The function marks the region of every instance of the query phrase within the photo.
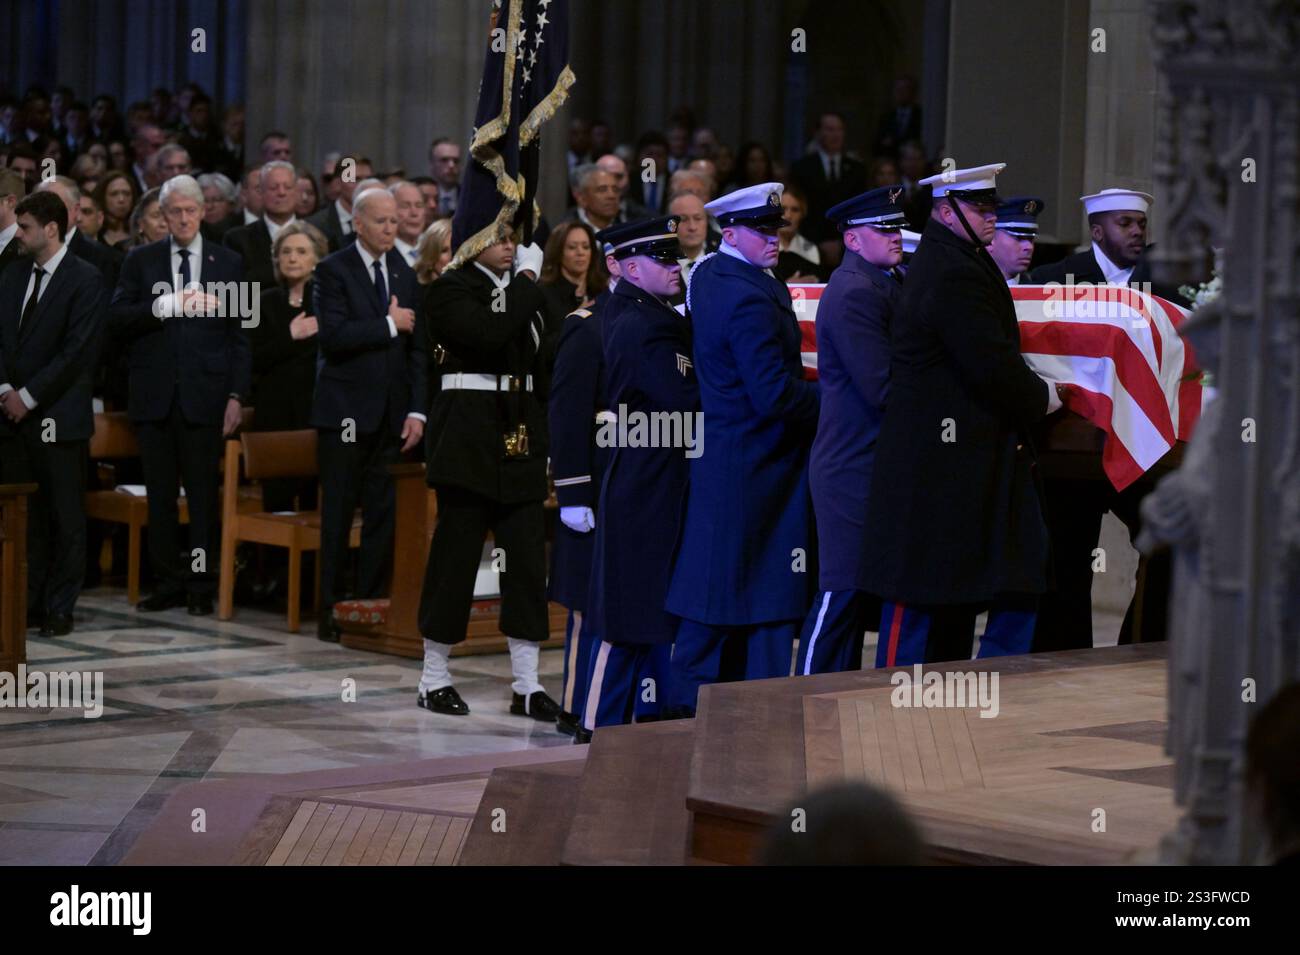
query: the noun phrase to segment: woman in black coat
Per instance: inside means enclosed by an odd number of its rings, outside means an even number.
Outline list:
[[[318,261],[327,251],[327,242],[318,229],[300,220],[284,228],[273,241],[273,264],[279,284],[262,292],[259,323],[249,331],[253,366],[253,431],[308,430],[316,377],[317,351],[317,322],[313,309],[311,275]],[[316,480],[281,479],[263,483],[263,505],[267,511],[311,510],[316,503]]]

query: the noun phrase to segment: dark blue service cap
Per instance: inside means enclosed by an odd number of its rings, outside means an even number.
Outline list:
[[[903,202],[904,190],[901,184],[874,189],[839,203],[827,211],[826,218],[835,224],[841,231],[863,225],[869,225],[881,231],[898,231],[906,225],[906,219],[901,207]]]
[[[1045,203],[1041,198],[1020,196],[1006,199],[998,206],[996,227],[1014,236],[1021,238],[1036,238],[1039,228],[1037,217],[1045,209]]]
[[[613,254],[616,259],[622,260],[633,256],[644,255],[664,261],[674,261],[682,255],[677,234],[679,216],[662,216],[613,225],[597,233],[597,240],[610,248],[606,254]]]

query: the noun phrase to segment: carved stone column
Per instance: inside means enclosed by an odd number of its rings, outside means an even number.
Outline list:
[[[1280,687],[1300,677],[1300,290],[1297,270],[1300,242],[1297,226],[1300,108],[1300,15],[1295,4],[1256,0],[1151,0],[1152,35],[1159,77],[1154,178],[1167,233],[1156,249],[1156,274],[1167,280],[1192,281],[1208,277],[1212,248],[1222,248],[1223,292],[1211,307],[1198,311],[1188,336],[1202,365],[1214,373],[1218,394],[1199,426],[1182,470],[1163,483],[1144,508],[1152,538],[1173,544],[1176,566],[1170,636],[1170,749],[1176,761],[1176,799],[1186,812],[1163,849],[1171,862],[1237,864],[1258,861],[1264,849],[1262,833],[1252,830],[1243,805],[1243,742],[1252,716]]]

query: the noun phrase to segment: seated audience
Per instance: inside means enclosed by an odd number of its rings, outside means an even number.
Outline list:
[[[571,220],[556,227],[547,240],[541,274],[538,283],[558,314],[565,315],[577,308],[591,304],[597,295],[607,287],[608,279],[603,256],[593,254],[596,244],[594,231],[584,222]]]

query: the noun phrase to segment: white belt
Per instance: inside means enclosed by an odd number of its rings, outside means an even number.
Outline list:
[[[533,377],[529,375],[523,377],[477,373],[454,373],[441,375],[441,386],[443,390],[516,391],[521,390],[531,392],[533,388]]]
[[[606,424],[604,423],[617,424],[618,418],[616,414],[612,411],[600,411],[595,413],[595,419],[597,423]]]

